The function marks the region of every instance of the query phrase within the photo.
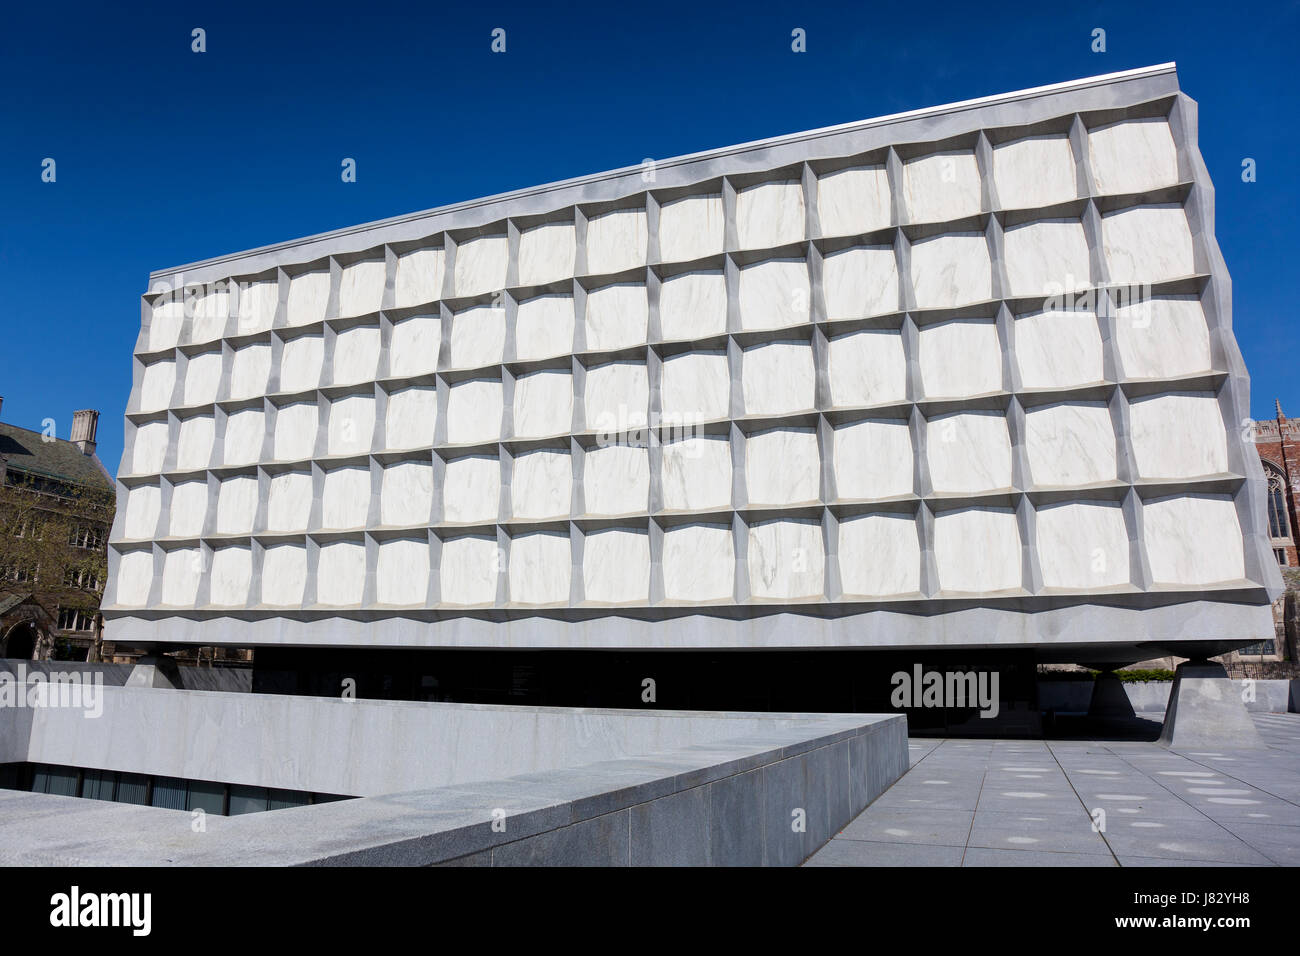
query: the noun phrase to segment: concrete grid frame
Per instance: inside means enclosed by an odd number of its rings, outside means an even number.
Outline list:
[[[1248,376],[1232,333],[1230,279],[1213,234],[1214,192],[1197,146],[1196,111],[1169,64],[697,154],[424,212],[155,273],[143,298],[104,612],[113,641],[137,644],[655,648],[1033,646],[1100,659],[1163,647],[1212,653],[1271,634],[1269,602],[1281,589],[1264,521],[1265,478],[1247,438]],[[672,422],[690,412],[693,440],[641,423]]]

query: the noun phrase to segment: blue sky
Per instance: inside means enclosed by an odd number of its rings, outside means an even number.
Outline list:
[[[1300,4],[951,4],[566,4],[550,11],[540,4],[422,3],[389,15],[390,5],[224,3],[138,5],[132,12],[101,4],[11,5],[0,41],[0,389],[3,420],[36,429],[49,417],[65,437],[75,408],[101,409],[100,453],[111,471],[117,470],[139,304],[151,270],[479,196],[744,141],[1161,62],[1178,61],[1181,88],[1200,103],[1200,147],[1217,189],[1217,235],[1233,278],[1235,330],[1252,376],[1253,413],[1269,418],[1275,397],[1300,418],[1300,395],[1294,387],[1295,224],[1300,217],[1296,50]],[[358,181],[344,185],[339,174],[342,157],[357,158]],[[507,29],[507,54],[490,53],[490,32]],[[192,28],[207,30],[207,53],[190,52]],[[1258,182],[1241,182],[1242,158],[1257,160]],[[807,53],[790,51],[793,28],[807,30]],[[1107,30],[1107,52],[1091,52],[1091,31]],[[57,182],[41,183],[41,161],[57,161]]]

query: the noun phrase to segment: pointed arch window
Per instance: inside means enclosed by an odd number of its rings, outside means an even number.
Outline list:
[[[1275,539],[1289,537],[1289,525],[1287,514],[1285,487],[1282,476],[1269,469],[1268,473],[1268,513],[1270,536]]]

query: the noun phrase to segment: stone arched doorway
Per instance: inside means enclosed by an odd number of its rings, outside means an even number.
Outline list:
[[[23,621],[12,625],[7,630],[0,641],[0,657],[11,659],[22,659],[29,660],[33,658],[40,640],[40,633],[36,626],[30,621]]]

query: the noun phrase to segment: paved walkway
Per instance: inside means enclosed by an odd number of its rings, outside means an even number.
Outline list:
[[[1171,752],[1153,743],[1131,742],[912,739],[910,771],[804,864],[811,866],[1039,866],[1300,865],[1300,713],[1253,716],[1270,749],[1265,751]]]

